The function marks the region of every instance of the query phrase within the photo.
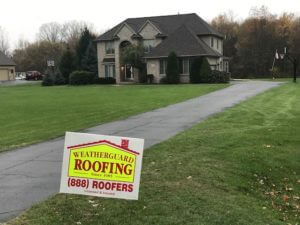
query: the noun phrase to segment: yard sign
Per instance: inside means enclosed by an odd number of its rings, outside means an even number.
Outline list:
[[[141,169],[144,143],[143,139],[130,138],[80,133],[66,132],[65,141],[61,179],[60,192],[63,193],[89,195],[101,197],[129,199],[134,200],[138,199]]]

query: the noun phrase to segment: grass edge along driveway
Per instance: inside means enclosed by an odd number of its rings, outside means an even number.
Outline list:
[[[300,103],[297,98],[300,94],[300,85],[289,83],[261,94],[226,111],[217,115],[174,137],[169,140],[154,146],[144,153],[140,195],[139,201],[131,201],[70,195],[67,200],[64,194],[59,194],[29,209],[22,215],[9,223],[10,225],[65,224],[112,224],[155,225],[174,224],[204,225],[231,224],[247,225],[251,224],[294,225],[299,223],[300,213],[300,153],[299,149],[300,143],[299,135],[300,131]]]
[[[130,116],[163,107],[206,94],[229,86],[228,84],[205,84],[201,85],[135,85],[113,86],[102,86],[96,85],[76,87],[67,86],[45,87],[38,85],[29,85],[10,87],[0,87],[0,152],[32,144],[38,142],[61,136],[67,131],[77,131],[91,127],[100,124],[126,118]]]

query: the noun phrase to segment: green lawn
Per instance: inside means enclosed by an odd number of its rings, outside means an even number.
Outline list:
[[[111,86],[94,86],[72,87],[68,86],[56,87],[42,87],[39,85],[28,85],[12,87],[0,87],[0,152],[6,150],[28,145],[33,143],[63,135],[65,131],[77,131],[95,125],[119,119],[127,118],[129,116],[151,110],[211,92],[229,86],[226,84],[213,84],[211,85],[143,85]]]
[[[289,83],[260,95],[211,118],[189,130],[169,140],[155,146],[145,152],[143,164],[140,194],[140,199],[136,201],[119,200],[69,195],[67,201],[65,195],[59,194],[40,204],[33,207],[20,217],[8,224],[18,225],[82,224],[94,225],[98,224],[109,225],[119,224],[142,225],[167,225],[171,224],[204,225],[247,225],[251,224],[256,225],[297,225],[300,221],[300,85]]]

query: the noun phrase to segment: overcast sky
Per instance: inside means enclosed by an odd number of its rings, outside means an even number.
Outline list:
[[[248,16],[251,7],[264,5],[268,7],[271,13],[280,14],[285,11],[300,14],[300,0],[213,0],[211,1],[191,0],[95,0],[6,0],[1,0],[0,26],[6,30],[9,36],[12,50],[20,37],[30,41],[34,41],[39,28],[41,24],[56,21],[61,23],[72,20],[83,20],[94,24],[98,32],[104,31],[125,19],[131,17],[138,17],[162,15],[190,13],[195,12],[204,19],[209,21],[219,14],[231,10],[237,15],[237,18],[242,19]]]

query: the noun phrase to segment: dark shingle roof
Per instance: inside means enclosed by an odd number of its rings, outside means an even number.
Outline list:
[[[165,16],[148,17],[136,18],[131,18],[127,19],[103,34],[98,37],[96,41],[103,41],[112,40],[115,33],[125,22],[137,33],[144,24],[148,21],[152,23],[160,30],[162,34],[167,35],[171,34],[183,25],[190,29],[197,35],[214,35],[223,38],[223,35],[213,29],[210,25],[197,15],[198,14],[192,13],[194,14],[184,14]]]
[[[13,66],[17,65],[13,62],[13,60],[7,57],[4,53],[0,51],[0,66]]]
[[[200,39],[188,28],[184,25],[180,27],[164,41],[157,46],[149,53],[145,55],[145,59],[146,58],[167,57],[169,55],[170,51],[174,51],[178,56],[208,56],[219,57],[222,55],[211,48],[204,42]]]

